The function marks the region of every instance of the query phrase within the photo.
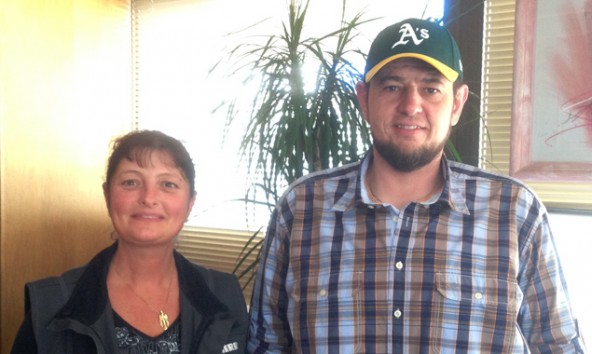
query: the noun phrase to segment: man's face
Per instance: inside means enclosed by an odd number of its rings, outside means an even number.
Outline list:
[[[415,170],[441,156],[452,126],[457,123],[468,94],[468,86],[462,85],[454,94],[453,84],[432,67],[422,61],[415,59],[402,58],[389,63],[378,72],[367,85],[361,83],[357,86],[358,96],[364,116],[370,125],[375,150],[398,171],[407,172]]]

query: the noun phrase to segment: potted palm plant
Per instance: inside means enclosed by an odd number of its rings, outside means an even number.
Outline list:
[[[353,45],[360,26],[372,20],[363,19],[363,13],[358,13],[349,20],[345,19],[346,4],[343,0],[341,20],[337,28],[320,36],[305,36],[304,31],[309,3],[298,4],[291,0],[288,9],[288,18],[283,22],[281,32],[260,36],[252,43],[240,43],[229,51],[232,75],[245,75],[241,77],[243,87],[257,87],[247,98],[247,102],[243,105],[244,96],[238,95],[224,102],[219,108],[224,107],[228,126],[233,129],[236,117],[249,116],[239,150],[251,174],[259,176],[258,181],[252,185],[244,199],[245,203],[262,203],[273,206],[282,188],[307,173],[356,161],[370,146],[369,130],[361,115],[354,87],[362,75],[353,63],[364,61],[363,53]],[[235,270],[239,277],[252,276],[258,260],[257,250],[261,242],[258,231],[244,247]]]
[[[361,52],[352,46],[358,27],[371,20],[362,20],[362,13],[347,21],[342,17],[340,26],[330,33],[317,37],[305,37],[303,32],[309,3],[298,5],[292,0],[289,4],[288,19],[282,23],[282,32],[265,35],[265,40],[254,43],[241,43],[230,51],[230,57],[235,59],[236,70],[231,70],[234,74],[247,73],[243,80],[244,86],[251,86],[251,82],[257,82],[257,88],[252,96],[248,97],[247,112],[241,111],[237,102],[241,97],[233,98],[221,105],[227,108],[227,122],[230,127],[237,116],[248,114],[249,120],[241,142],[241,154],[247,159],[250,170],[261,175],[261,184],[256,186],[264,191],[267,200],[275,201],[278,195],[278,187],[291,182],[307,173],[357,160],[370,143],[369,132],[361,116],[355,92],[355,85],[362,75],[351,61],[364,58]],[[343,1],[343,14],[346,9]]]

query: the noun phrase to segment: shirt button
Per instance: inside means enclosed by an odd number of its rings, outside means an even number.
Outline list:
[[[400,310],[400,309],[397,308],[394,312],[393,314],[395,318],[399,319],[401,317],[402,313]]]
[[[477,300],[479,300],[483,298],[483,294],[479,292],[477,292],[474,294],[474,298]]]
[[[326,297],[327,295],[327,290],[325,289],[321,289],[319,292],[319,296],[322,297]]]
[[[401,270],[403,269],[403,263],[400,261],[399,260],[396,264],[396,269],[400,271]]]
[[[392,219],[393,221],[393,222],[397,223],[399,218],[396,214],[395,217],[394,215]]]

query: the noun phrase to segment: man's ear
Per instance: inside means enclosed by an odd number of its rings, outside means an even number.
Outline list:
[[[468,94],[469,92],[467,84],[462,84],[457,90],[455,94],[452,113],[452,119],[451,123],[454,127],[458,122],[462,113],[464,105],[468,98]]]
[[[368,98],[369,84],[367,84],[363,81],[359,81],[356,85],[356,93],[361,109],[364,120],[368,121]]]

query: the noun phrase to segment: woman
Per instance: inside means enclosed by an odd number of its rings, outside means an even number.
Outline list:
[[[189,154],[179,141],[157,131],[130,132],[116,140],[107,168],[106,180],[103,187],[107,208],[114,228],[117,241],[92,259],[86,266],[69,271],[58,277],[49,278],[26,284],[26,316],[14,343],[12,353],[244,353],[247,324],[246,304],[236,277],[201,267],[191,263],[174,249],[177,236],[192,208],[196,195],[194,185],[195,170]]]

